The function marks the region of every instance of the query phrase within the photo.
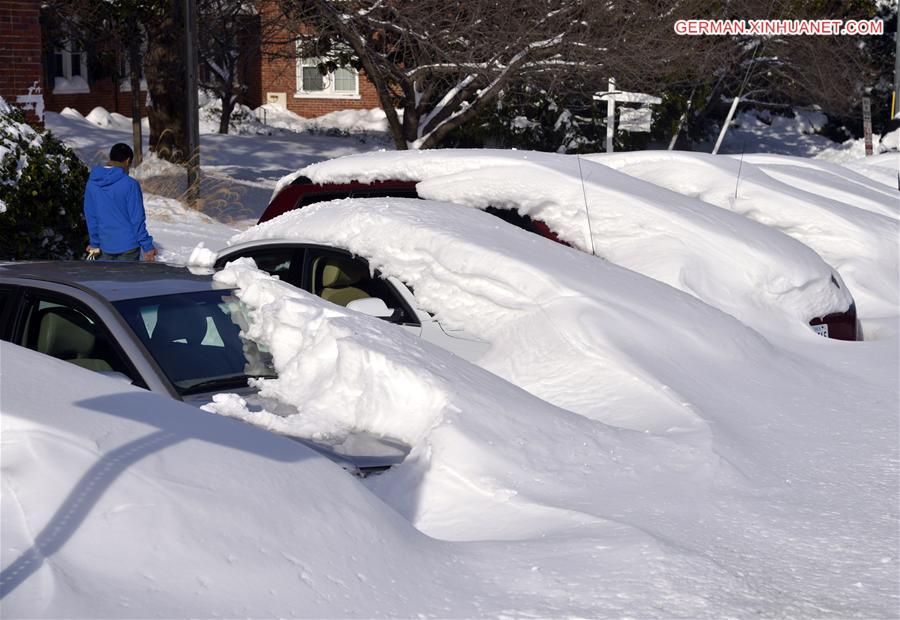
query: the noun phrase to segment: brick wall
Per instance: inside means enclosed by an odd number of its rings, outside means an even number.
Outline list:
[[[0,94],[9,104],[15,104],[18,97],[28,94],[28,89],[36,83],[40,88],[43,84],[43,74],[41,54],[40,2],[36,0],[3,0],[0,4]],[[34,113],[28,112],[29,120],[36,120]]]

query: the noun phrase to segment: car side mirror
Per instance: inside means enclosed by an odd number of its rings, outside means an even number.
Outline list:
[[[370,316],[380,318],[387,318],[392,316],[393,312],[382,299],[375,297],[353,300],[347,304],[346,308]]]

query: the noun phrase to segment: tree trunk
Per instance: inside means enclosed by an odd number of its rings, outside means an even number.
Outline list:
[[[146,80],[151,98],[151,105],[148,111],[150,126],[150,149],[161,158],[177,163],[184,163],[187,158],[187,144],[185,110],[186,85],[184,53],[184,20],[182,2],[171,2],[172,10],[166,13],[154,32],[150,33],[145,65]]]
[[[231,90],[225,91],[224,88],[221,92],[222,108],[218,133],[223,134],[227,134],[229,129],[231,116],[235,106],[235,98]]]

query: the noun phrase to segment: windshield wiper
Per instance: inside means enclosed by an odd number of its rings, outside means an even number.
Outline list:
[[[269,374],[261,375],[254,375],[240,374],[201,381],[182,389],[182,394],[186,395],[214,391],[218,389],[240,387],[246,387],[249,379],[264,378],[268,379],[275,378],[276,375]]]

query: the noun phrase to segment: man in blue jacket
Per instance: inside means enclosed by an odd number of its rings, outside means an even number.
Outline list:
[[[147,229],[142,193],[138,182],[130,177],[128,173],[133,157],[133,150],[125,143],[117,143],[111,148],[107,165],[93,168],[86,185],[84,200],[84,212],[89,234],[88,253],[100,260],[127,261],[140,259],[143,251],[143,261],[153,261],[157,253]]]

